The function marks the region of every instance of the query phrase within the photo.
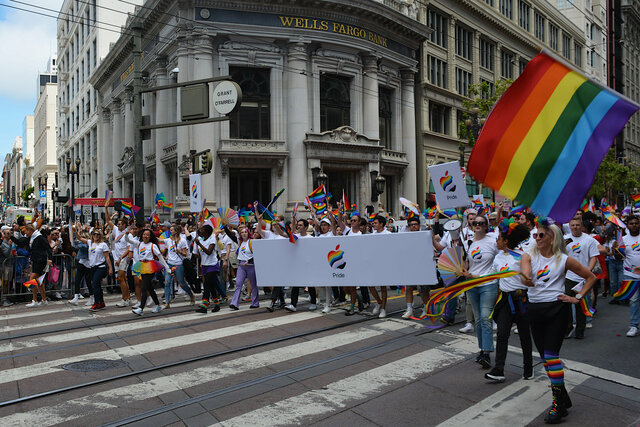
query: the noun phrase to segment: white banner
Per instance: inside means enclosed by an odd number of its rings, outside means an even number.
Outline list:
[[[294,245],[288,239],[256,240],[252,241],[258,286],[409,286],[437,284],[437,279],[433,251],[431,231],[413,232],[347,237],[314,238],[298,239]]]
[[[462,207],[466,207],[470,204],[465,181],[462,176],[460,167],[458,161],[430,166],[428,168],[435,191],[436,200],[440,208],[444,209]]]
[[[201,212],[203,208],[202,203],[202,187],[201,174],[189,174],[190,208],[190,212],[194,213]]]

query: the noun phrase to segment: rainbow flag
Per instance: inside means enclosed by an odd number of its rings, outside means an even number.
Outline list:
[[[614,92],[591,81],[568,66],[549,51],[543,50],[527,66],[521,75],[508,89],[491,112],[474,146],[467,169],[476,180],[510,198],[518,200],[541,216],[548,216],[560,223],[567,222],[572,218],[592,183],[599,165],[609,149],[613,140],[639,107]]]
[[[633,207],[636,208],[640,208],[640,194],[634,194],[636,195],[631,195],[631,199],[633,203]]]
[[[315,211],[316,211],[316,215],[321,215],[326,214],[327,210],[327,203],[325,202],[321,203],[313,203],[312,205]]]
[[[171,237],[171,233],[170,230],[166,230],[165,232],[161,233],[161,237],[165,239],[167,239]]]
[[[113,191],[111,190],[106,190],[105,194],[106,204],[108,204],[112,198],[113,196]]]
[[[617,226],[622,228],[626,228],[626,226],[614,213],[615,211],[610,207],[603,209],[602,211],[605,218]]]
[[[258,213],[262,214],[264,222],[269,222],[269,223],[275,220],[273,213],[272,213],[266,208],[258,202],[257,201],[253,203]]]
[[[473,207],[476,209],[479,209],[484,207],[484,205],[480,199],[481,198],[474,198],[476,197],[472,198]]]
[[[586,213],[589,209],[589,204],[586,198],[582,200],[582,202],[579,209]]]
[[[36,278],[25,282],[22,284],[30,290],[33,286],[37,286],[43,283],[46,275],[46,273]]]
[[[288,223],[285,227],[285,230],[288,237],[290,243],[295,244],[298,238],[295,234],[292,233],[291,227]]]
[[[516,214],[520,214],[525,212],[526,208],[524,205],[520,205],[518,206],[512,207],[512,209],[510,211],[508,216],[514,215]]]
[[[158,224],[160,223],[160,219],[157,214],[155,210],[154,210],[149,218],[149,222]]]
[[[312,191],[307,197],[309,203],[314,204],[319,204],[325,202],[326,204],[327,197],[326,190],[324,186],[319,186],[319,187]]]
[[[373,222],[373,221],[377,215],[378,214],[374,212],[374,213],[369,214],[368,216],[368,220],[369,222]]]
[[[592,317],[595,313],[595,309],[589,306],[586,300],[586,298],[582,298],[579,303],[580,307],[581,310],[586,317]]]
[[[202,216],[204,220],[206,220],[210,218],[212,216],[208,208],[204,208],[202,212]]]
[[[640,286],[640,280],[626,280],[621,282],[621,285],[619,289],[613,296],[614,299],[619,300],[626,300],[630,298],[635,292],[637,292]]]
[[[140,209],[140,207],[131,204],[127,202],[121,202],[121,209],[124,215],[126,216],[135,217],[135,216]]]
[[[344,189],[343,188],[342,200],[343,208],[343,212],[345,212],[351,210],[351,205],[348,200],[345,193]]]
[[[297,201],[293,209],[292,214],[292,218],[295,220],[297,213],[299,205],[299,204]]]

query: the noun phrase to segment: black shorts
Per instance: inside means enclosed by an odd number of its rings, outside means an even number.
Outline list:
[[[44,274],[46,270],[47,264],[46,260],[45,262],[33,262],[32,265],[32,273],[34,273],[40,276]]]

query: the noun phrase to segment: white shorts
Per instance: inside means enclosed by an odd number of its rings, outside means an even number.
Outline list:
[[[122,259],[119,264],[117,268],[117,271],[122,271],[126,272],[128,269],[130,263],[130,259],[131,258],[127,257],[123,259]]]

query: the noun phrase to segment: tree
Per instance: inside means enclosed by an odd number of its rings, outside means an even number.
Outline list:
[[[616,200],[618,193],[622,193],[626,194],[634,191],[634,189],[640,187],[640,171],[636,168],[625,166],[616,161],[615,152],[614,148],[611,148],[600,165],[597,172],[593,183],[587,195],[597,200],[603,197],[607,197],[611,201]]]
[[[468,97],[463,100],[462,105],[464,110],[462,116],[462,120],[458,123],[459,135],[462,144],[471,146],[475,145],[476,135],[473,121],[476,116],[480,125],[482,125],[496,103],[513,82],[513,79],[499,79],[493,87],[486,81],[471,85],[468,90]],[[466,123],[469,118],[471,120],[471,124]]]
[[[35,190],[33,186],[31,186],[27,188],[22,192],[22,196],[21,196],[24,202],[26,203],[29,201],[29,197],[34,191]]]

